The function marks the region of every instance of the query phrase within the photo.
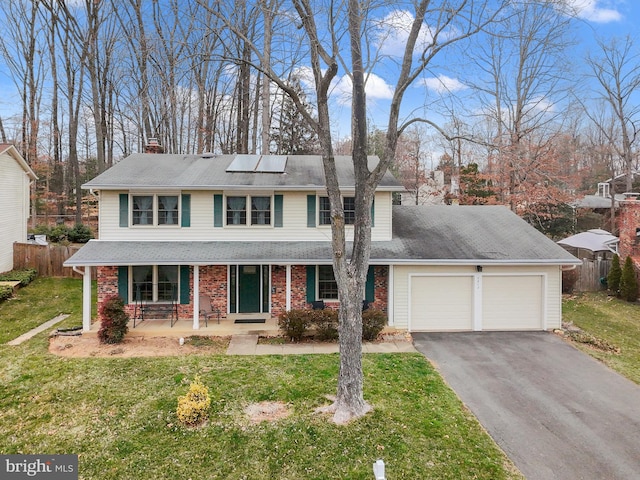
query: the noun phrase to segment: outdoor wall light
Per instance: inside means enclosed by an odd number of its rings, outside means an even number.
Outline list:
[[[476,265],[476,270],[477,272],[481,272],[483,271],[483,267],[479,265],[477,267]]]
[[[385,465],[383,460],[379,459],[377,461],[373,463],[373,471],[375,476],[375,480],[386,480],[385,473]]]

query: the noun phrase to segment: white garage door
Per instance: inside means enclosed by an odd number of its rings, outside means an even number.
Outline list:
[[[482,279],[482,330],[539,330],[543,328],[543,277],[539,275],[525,276],[495,276],[485,275]]]
[[[409,327],[411,331],[438,331],[471,330],[473,317],[473,276],[468,276],[414,276],[411,280],[410,305],[411,311]]]

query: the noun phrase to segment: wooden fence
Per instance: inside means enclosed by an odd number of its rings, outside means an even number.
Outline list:
[[[71,245],[67,246],[59,245],[43,245],[20,243],[14,243],[13,256],[14,269],[18,270],[32,268],[37,270],[39,276],[58,277],[64,277],[83,278],[78,273],[74,272],[72,268],[63,267],[63,263],[76,252],[81,248],[81,245]],[[95,268],[92,273],[95,277]]]
[[[587,259],[583,259],[582,265],[577,267],[578,273],[577,280],[573,289],[574,292],[590,292],[604,290],[606,289],[606,285],[601,281],[602,278],[606,278],[611,267],[611,260],[597,259],[593,260]]]

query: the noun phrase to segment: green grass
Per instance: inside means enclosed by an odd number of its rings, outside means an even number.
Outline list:
[[[563,303],[563,321],[571,322],[596,338],[618,348],[620,353],[592,348],[588,345],[576,343],[578,347],[633,381],[640,384],[640,306],[608,296],[604,293],[585,294],[568,298]]]
[[[338,355],[236,357],[221,355],[192,355],[181,357],[131,358],[63,358],[47,353],[47,337],[45,332],[19,346],[0,345],[0,453],[78,453],[81,479],[372,479],[372,463],[379,458],[385,459],[389,479],[499,479],[522,478],[500,450],[427,361],[419,354],[364,355],[365,397],[374,407],[374,412],[346,426],[337,426],[312,411],[335,392],[338,369]],[[178,396],[184,395],[196,374],[208,386],[212,399],[209,422],[199,429],[180,427],[175,414]],[[32,290],[40,290],[40,296],[55,295],[47,301],[51,308],[40,307],[32,317],[41,322],[62,311],[72,311],[76,324],[80,317],[77,305],[71,308],[72,289],[82,290],[80,280],[66,285],[67,293],[55,292],[45,278],[19,292],[36,303]],[[265,400],[286,402],[292,413],[288,418],[253,425],[243,412],[247,405]],[[4,331],[5,315],[19,309],[23,299],[1,308],[0,326]]]
[[[0,344],[5,343],[49,320],[60,314],[70,314],[69,318],[56,326],[74,326],[82,324],[82,280],[69,278],[50,278],[38,277],[30,285],[19,289],[16,295],[0,304]],[[95,282],[93,282],[93,299],[92,303],[95,315],[96,293]]]

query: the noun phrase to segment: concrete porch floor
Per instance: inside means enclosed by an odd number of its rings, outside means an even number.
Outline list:
[[[169,319],[145,319],[144,321],[136,320],[135,325],[133,320],[129,320],[129,327],[128,336],[144,336],[185,337],[198,335],[205,336],[223,336],[242,335],[277,336],[280,332],[276,318],[269,317],[265,319],[265,323],[235,323],[235,319],[260,318],[256,315],[239,315],[221,319],[219,325],[216,319],[210,319],[205,327],[205,321],[201,319],[199,329],[193,329],[193,319],[179,319],[172,327]],[[90,331],[82,333],[86,335],[96,335],[100,327],[100,322],[96,321],[91,324]]]

